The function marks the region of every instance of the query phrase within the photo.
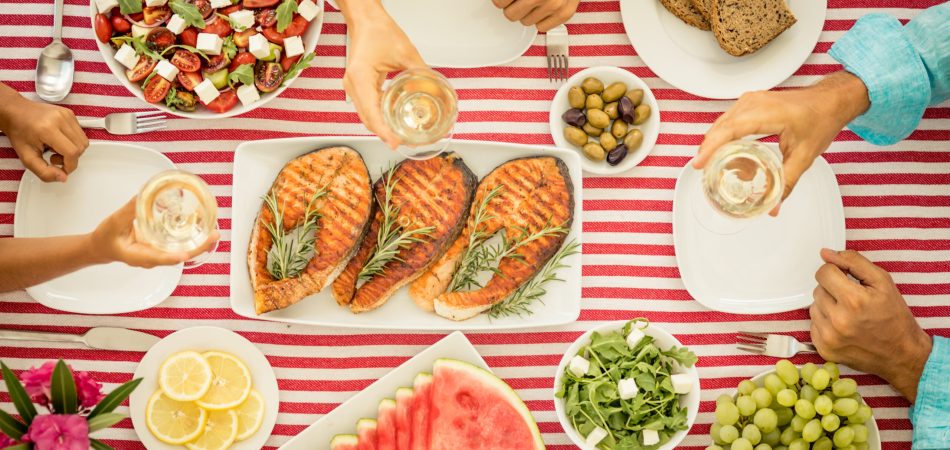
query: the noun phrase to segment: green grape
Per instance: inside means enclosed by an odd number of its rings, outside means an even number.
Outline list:
[[[828,432],[832,432],[836,430],[840,427],[840,417],[833,414],[823,416],[821,419],[821,424],[823,429]]]
[[[855,436],[854,430],[849,427],[841,427],[834,433],[833,437],[833,441],[836,447],[844,447],[848,446],[852,443]]]
[[[849,397],[857,392],[857,384],[855,380],[850,378],[842,378],[832,383],[832,391],[836,397]]]
[[[853,445],[855,449],[856,450],[869,450],[869,444],[865,442],[866,443],[857,443]]]
[[[749,380],[744,380],[739,383],[738,387],[738,391],[740,395],[750,395],[753,391],[757,387],[753,381]]]
[[[799,373],[798,369],[794,364],[787,360],[783,359],[776,363],[776,373],[786,385],[795,385],[799,380]]]
[[[790,445],[795,440],[800,438],[800,434],[796,432],[790,427],[782,431],[780,435],[780,443],[786,446]]]
[[[748,424],[743,428],[742,433],[742,437],[750,442],[753,446],[758,444],[761,440],[762,436],[761,432],[758,427],[752,424]]]
[[[788,450],[788,447],[784,446],[777,446],[779,447],[774,447],[774,449],[772,450]]]
[[[833,445],[832,440],[826,436],[823,436],[813,443],[811,447],[812,450],[833,450]]]
[[[795,404],[794,408],[797,415],[805,419],[812,419],[816,413],[814,405],[810,401],[803,399],[799,399]]]
[[[834,406],[833,409],[835,413],[841,416],[849,416],[856,413],[859,409],[859,403],[853,399],[849,398],[840,398],[834,402]]]
[[[824,368],[818,368],[812,376],[810,384],[819,392],[824,390],[828,385],[830,381],[831,377],[830,373]]]
[[[791,421],[790,424],[791,429],[797,433],[801,433],[803,429],[805,424],[807,423],[808,419],[798,415],[795,415]]]
[[[739,430],[733,425],[723,425],[720,431],[720,437],[723,442],[727,444],[731,444],[737,439],[739,438]]]
[[[739,416],[739,411],[736,405],[732,403],[722,403],[717,405],[715,412],[716,419],[720,424],[727,425],[732,425],[738,422]]]
[[[740,438],[731,443],[731,450],[753,450],[753,444],[745,438]]]
[[[724,450],[723,447],[721,447],[717,445],[712,445],[707,447],[706,446],[705,450]]]
[[[740,415],[745,417],[752,416],[755,412],[757,408],[756,404],[752,397],[748,395],[743,395],[737,398],[736,405]]]
[[[717,406],[722,403],[734,403],[734,399],[733,396],[726,394],[722,394],[717,398],[716,402]]]
[[[804,427],[802,433],[802,437],[805,441],[810,443],[818,440],[822,435],[821,421],[816,418],[809,421]]]
[[[791,450],[809,450],[810,446],[805,440],[799,438],[789,444],[788,449]]]
[[[776,399],[779,405],[789,407],[793,407],[798,398],[797,394],[794,390],[786,388],[780,391],[776,394]]]
[[[809,362],[802,366],[801,371],[801,376],[802,380],[806,383],[810,383],[810,381],[814,373],[818,368],[816,364]]]
[[[840,377],[840,371],[838,365],[832,362],[826,362],[823,367],[830,375],[831,380],[838,380]]]
[[[755,401],[757,408],[767,408],[772,402],[773,396],[767,389],[763,388],[756,388],[751,394],[752,399]]]
[[[775,429],[762,435],[762,443],[766,444],[773,447],[780,443],[780,438],[781,434],[778,429]]]
[[[710,436],[715,444],[727,444],[721,439],[720,435],[723,425],[717,422],[712,424],[710,430]]]
[[[772,450],[772,448],[770,445],[762,443],[756,446],[755,446],[754,450]]]
[[[819,395],[814,401],[814,406],[817,413],[821,415],[827,415],[832,412],[833,406],[833,402],[831,398],[826,395]]]
[[[815,388],[810,385],[804,385],[799,393],[799,398],[807,400],[811,402],[815,401],[819,395],[819,392]]]
[[[773,409],[760,409],[754,414],[753,422],[762,432],[767,433],[774,431],[778,426],[778,415]]]
[[[783,427],[789,424],[794,416],[795,415],[791,408],[785,407],[780,408],[775,408],[774,410],[777,416],[778,420],[778,425]]]
[[[868,429],[865,425],[861,424],[852,424],[848,426],[853,430],[854,437],[853,438],[853,442],[859,444],[868,442]]]
[[[857,450],[856,446],[854,445],[847,445],[849,446],[840,447],[836,447],[836,450]]]
[[[775,395],[781,390],[786,388],[785,384],[776,374],[772,373],[772,374],[767,375],[764,381],[764,386],[771,394]]]
[[[863,404],[859,406],[858,410],[855,414],[848,416],[848,422],[852,424],[863,424],[869,420],[872,414],[872,409],[868,406]]]

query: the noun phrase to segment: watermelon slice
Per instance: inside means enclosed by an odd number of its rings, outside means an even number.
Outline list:
[[[358,446],[358,450],[377,450],[377,420],[373,419],[360,419],[357,423]]]
[[[511,387],[488,371],[461,361],[449,359],[439,359],[434,363],[430,420],[430,450],[490,449],[495,450],[525,450],[545,448],[539,429],[528,408]]]
[[[377,450],[396,450],[396,401],[388,398],[382,400],[379,404],[377,422]]]
[[[336,435],[331,439],[330,446],[331,450],[358,450],[358,437],[355,435]]]
[[[396,390],[396,408],[395,412],[396,426],[396,450],[411,450],[411,417],[410,412],[414,389],[403,387]]]
[[[429,417],[432,394],[432,376],[427,373],[419,373],[414,380],[414,394],[411,407],[412,434],[411,445],[411,450],[428,450],[429,424]]]

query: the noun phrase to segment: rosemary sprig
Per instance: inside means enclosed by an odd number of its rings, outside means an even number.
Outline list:
[[[302,224],[288,232],[283,228],[284,218],[283,205],[277,205],[276,194],[273,190],[266,196],[264,200],[273,217],[272,222],[264,224],[273,241],[267,256],[267,269],[275,279],[280,280],[296,276],[304,270],[315,252],[315,241],[318,222],[322,215],[315,210],[314,205],[317,200],[327,194],[327,185],[316,191],[307,206]]]
[[[530,306],[533,302],[538,301],[547,293],[543,286],[552,281],[564,281],[557,277],[557,271],[568,266],[563,263],[563,259],[578,252],[580,245],[573,238],[557,252],[538,274],[531,279],[504,300],[492,306],[488,312],[490,318],[497,318],[515,315],[521,316],[533,314]]]
[[[483,223],[496,218],[488,213],[487,207],[491,200],[501,194],[503,186],[499,184],[489,192],[476,207],[472,221],[472,231],[469,235],[467,248],[460,259],[458,269],[453,276],[448,288],[449,293],[460,290],[469,290],[479,286],[477,279],[479,273],[490,268],[493,261],[488,259],[488,252],[480,251],[480,244],[488,237],[486,232],[482,228]]]
[[[394,260],[403,261],[397,254],[403,249],[407,248],[410,244],[421,242],[423,237],[428,236],[435,230],[435,226],[420,227],[403,232],[403,225],[399,223],[398,218],[400,207],[394,204],[393,197],[394,188],[398,181],[394,176],[395,166],[391,166],[386,176],[386,183],[384,187],[384,201],[381,207],[382,218],[375,248],[373,253],[358,274],[357,281],[365,281],[385,272],[385,265]]]

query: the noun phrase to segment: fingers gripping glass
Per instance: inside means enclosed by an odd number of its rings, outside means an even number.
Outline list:
[[[401,144],[396,150],[410,159],[426,159],[431,158],[443,152],[451,141],[452,132],[458,116],[456,93],[447,79],[439,73],[429,69],[410,69],[402,72],[392,79],[385,91],[381,102],[382,116],[387,126],[399,137]]]

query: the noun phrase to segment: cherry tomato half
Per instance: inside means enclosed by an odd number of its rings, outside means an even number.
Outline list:
[[[152,103],[157,103],[164,100],[171,86],[172,83],[160,76],[153,76],[144,88],[144,97],[147,102]]]
[[[276,5],[281,0],[244,0],[243,4],[247,8],[261,8],[270,7]]]
[[[256,61],[256,57],[252,54],[248,52],[239,52],[231,63],[229,67],[229,72],[232,72],[242,65],[249,64],[254,64]]]
[[[159,53],[164,52],[169,47],[176,44],[176,36],[171,31],[164,27],[156,27],[149,31],[145,40],[146,46]]]
[[[144,16],[143,20],[146,25],[151,25],[163,22],[171,16],[171,10],[166,6],[157,6],[153,7],[147,7],[143,8],[143,12]]]
[[[211,33],[216,34],[222,38],[226,37],[232,33],[232,29],[228,22],[225,20],[219,18],[211,23],[207,23],[205,28],[202,29],[202,32],[207,33]]]
[[[170,61],[175,66],[181,71],[186,72],[197,72],[201,67],[201,61],[197,55],[187,50],[180,49],[176,51]]]
[[[258,62],[255,68],[255,85],[259,91],[266,93],[275,91],[281,84],[285,73],[278,62]]]
[[[286,29],[281,33],[276,30],[276,25],[272,27],[267,27],[263,29],[263,34],[269,41],[279,45],[283,45],[283,42],[286,37],[298,36],[304,33],[309,23],[301,15],[295,15],[293,19]]]
[[[214,10],[211,5],[210,0],[187,0],[185,2],[193,5],[197,7],[203,18],[207,19],[213,14]]]
[[[132,82],[137,82],[146,78],[154,69],[157,65],[157,61],[145,56],[141,56],[136,64],[133,68],[126,71],[127,78]]]
[[[267,27],[274,26],[277,20],[276,15],[276,11],[273,9],[260,9],[255,14],[255,20],[256,24],[263,27]]]
[[[210,56],[208,60],[204,62],[205,66],[205,71],[209,72],[216,72],[228,66],[231,61],[223,53],[218,55]]]
[[[285,55],[281,58],[280,63],[282,68],[285,72],[289,71],[292,66],[298,61],[300,60],[303,55],[299,55],[291,57]]]
[[[113,28],[116,32],[123,33],[127,33],[131,30],[131,26],[130,22],[120,15],[113,15],[111,18],[111,23]]]
[[[132,21],[139,22],[143,21],[144,17],[144,13],[142,12],[137,12],[139,13],[134,13],[129,15],[129,16]]]
[[[238,11],[244,8],[239,4],[235,4],[218,10],[218,13],[227,16],[234,12]]]
[[[194,47],[197,45],[197,37],[199,33],[195,27],[187,27],[180,35],[180,39],[182,44]]]
[[[108,43],[112,36],[113,30],[113,26],[109,19],[105,15],[100,13],[95,16],[94,21],[94,29],[98,40],[103,43]]]
[[[205,105],[210,111],[217,113],[223,113],[228,111],[231,109],[237,104],[238,98],[233,90],[229,90],[221,93],[215,100],[210,103]]]
[[[202,75],[198,72],[184,72],[180,71],[177,76],[177,81],[181,84],[183,88],[189,91],[193,91],[195,87],[203,81]]]

